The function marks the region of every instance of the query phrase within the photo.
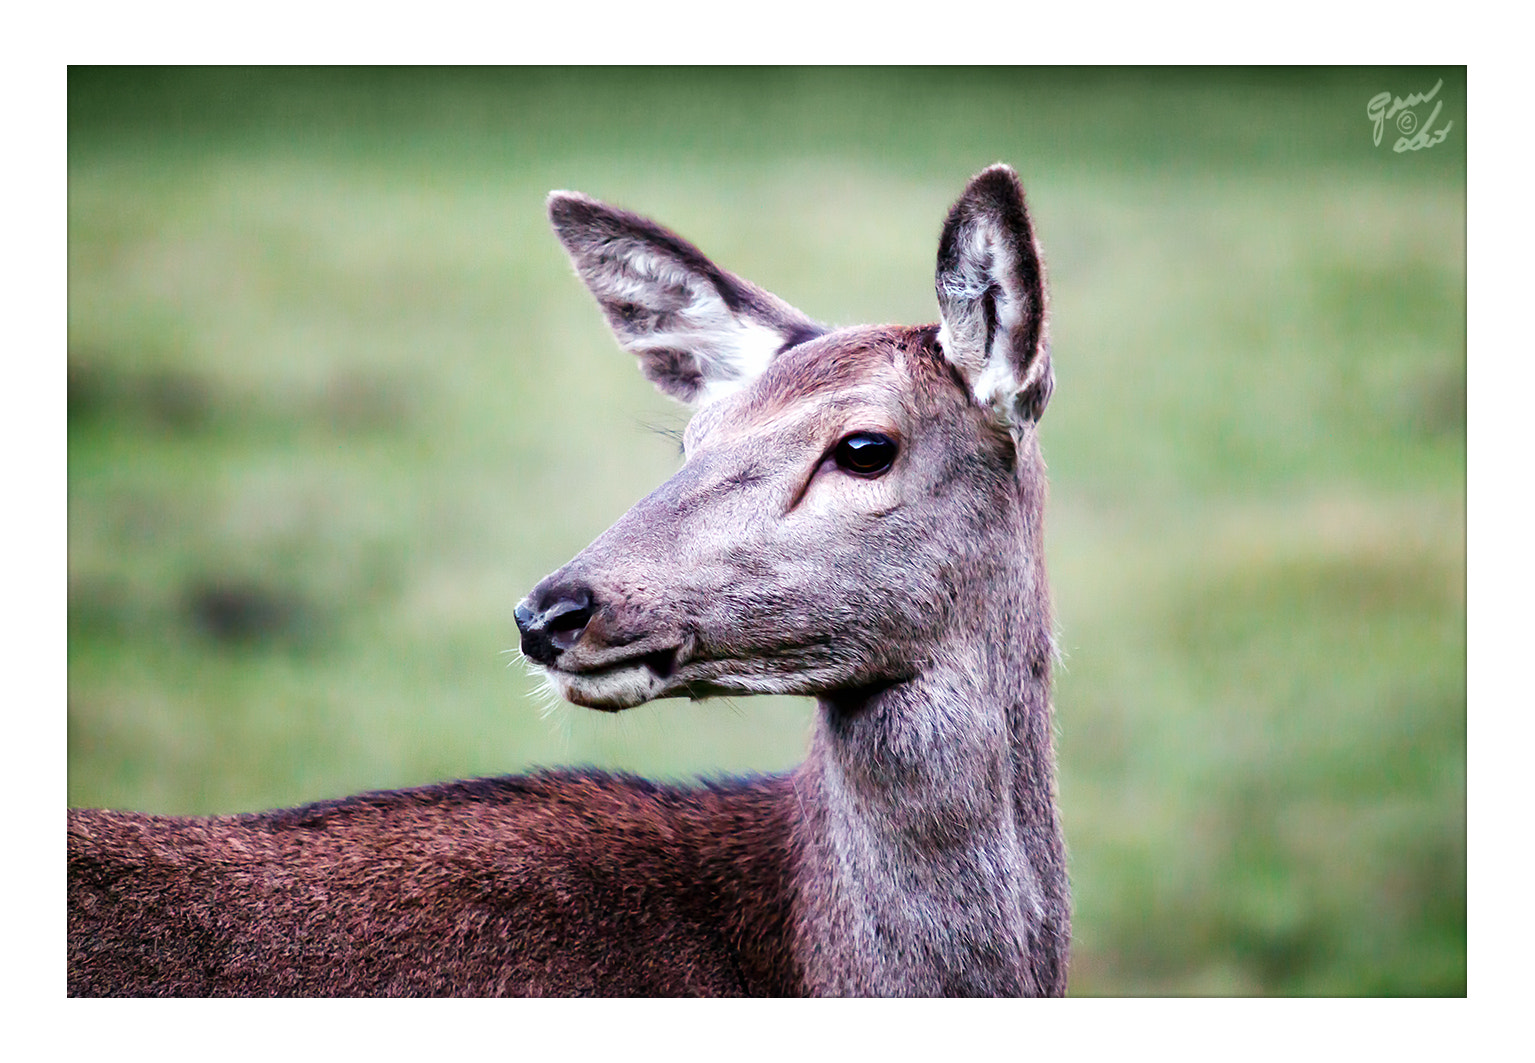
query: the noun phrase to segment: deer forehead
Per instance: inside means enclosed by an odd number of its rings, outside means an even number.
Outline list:
[[[881,432],[898,437],[909,435],[914,422],[921,417],[923,398],[931,390],[936,351],[926,357],[909,342],[915,330],[867,326],[840,330],[782,352],[748,387],[700,407],[684,433],[684,446],[688,453],[709,443],[755,436],[775,436],[781,443],[793,440],[824,446],[842,434],[857,431]]]

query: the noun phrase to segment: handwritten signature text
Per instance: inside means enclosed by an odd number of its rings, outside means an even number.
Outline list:
[[[1393,144],[1393,152],[1417,151],[1441,143],[1454,125],[1450,120],[1436,131],[1432,128],[1443,107],[1443,100],[1435,100],[1443,84],[1442,78],[1426,93],[1413,93],[1404,98],[1395,96],[1390,92],[1382,92],[1372,97],[1367,106],[1367,117],[1372,121],[1374,145],[1378,147],[1381,143],[1385,124],[1392,121],[1402,135]],[[1411,109],[1434,100],[1434,107],[1426,120],[1420,123],[1416,112]]]

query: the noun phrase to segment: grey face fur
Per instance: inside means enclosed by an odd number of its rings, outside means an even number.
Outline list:
[[[904,681],[919,673],[945,638],[974,630],[967,609],[999,562],[1019,552],[1015,433],[1029,429],[1048,396],[1049,359],[1042,351],[1042,287],[1037,257],[1012,172],[997,167],[978,176],[952,213],[942,241],[937,287],[944,316],[942,328],[864,327],[827,332],[806,316],[718,267],[691,245],[649,221],[571,193],[553,193],[549,211],[558,235],[625,346],[662,390],[698,406],[685,435],[686,465],[529,597],[521,616],[566,618],[565,638],[531,647],[562,695],[578,704],[619,710],[660,696],[763,692],[819,695]],[[857,433],[877,433],[895,442],[896,459],[887,472],[866,478],[838,467],[837,443]]]

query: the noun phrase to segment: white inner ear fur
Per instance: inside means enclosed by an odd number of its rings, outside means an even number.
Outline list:
[[[684,349],[693,355],[703,379],[702,389],[693,401],[696,406],[708,403],[745,388],[764,372],[784,341],[777,332],[742,320],[729,312],[722,300],[695,301],[683,315],[689,327],[683,330],[651,334],[631,344],[636,354],[653,349]]]
[[[669,349],[684,350],[694,355],[704,384],[693,404],[702,405],[744,388],[763,373],[786,339],[776,330],[732,311],[716,291],[712,283],[666,257],[634,247],[622,259],[623,272],[601,275],[602,298],[651,306],[657,305],[656,292],[686,291],[686,304],[672,312],[678,319],[677,326],[665,332],[654,332],[623,340],[625,346],[634,353]]]
[[[944,356],[962,372],[977,402],[1010,424],[1014,418],[1013,400],[1029,381],[1018,379],[1011,350],[1012,333],[1025,311],[1025,297],[1011,285],[1018,264],[1011,245],[1000,237],[994,225],[983,222],[974,227],[957,269],[944,278],[944,293],[971,312],[969,344],[954,337],[947,315],[941,315],[938,341]],[[984,316],[979,304],[994,284],[996,293],[994,307],[997,322],[989,350],[978,349],[984,340]],[[1039,362],[1035,359],[1030,368],[1031,376]]]

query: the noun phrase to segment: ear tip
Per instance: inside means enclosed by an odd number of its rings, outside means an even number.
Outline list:
[[[1022,183],[1016,171],[1010,166],[1004,163],[998,162],[986,168],[972,178],[969,184],[969,190],[980,193],[990,193],[1012,199],[1022,199],[1023,195]]]
[[[599,205],[597,201],[580,192],[564,190],[554,190],[549,192],[546,198],[546,209],[551,222],[558,228],[562,223],[566,223],[591,212],[593,208]]]

